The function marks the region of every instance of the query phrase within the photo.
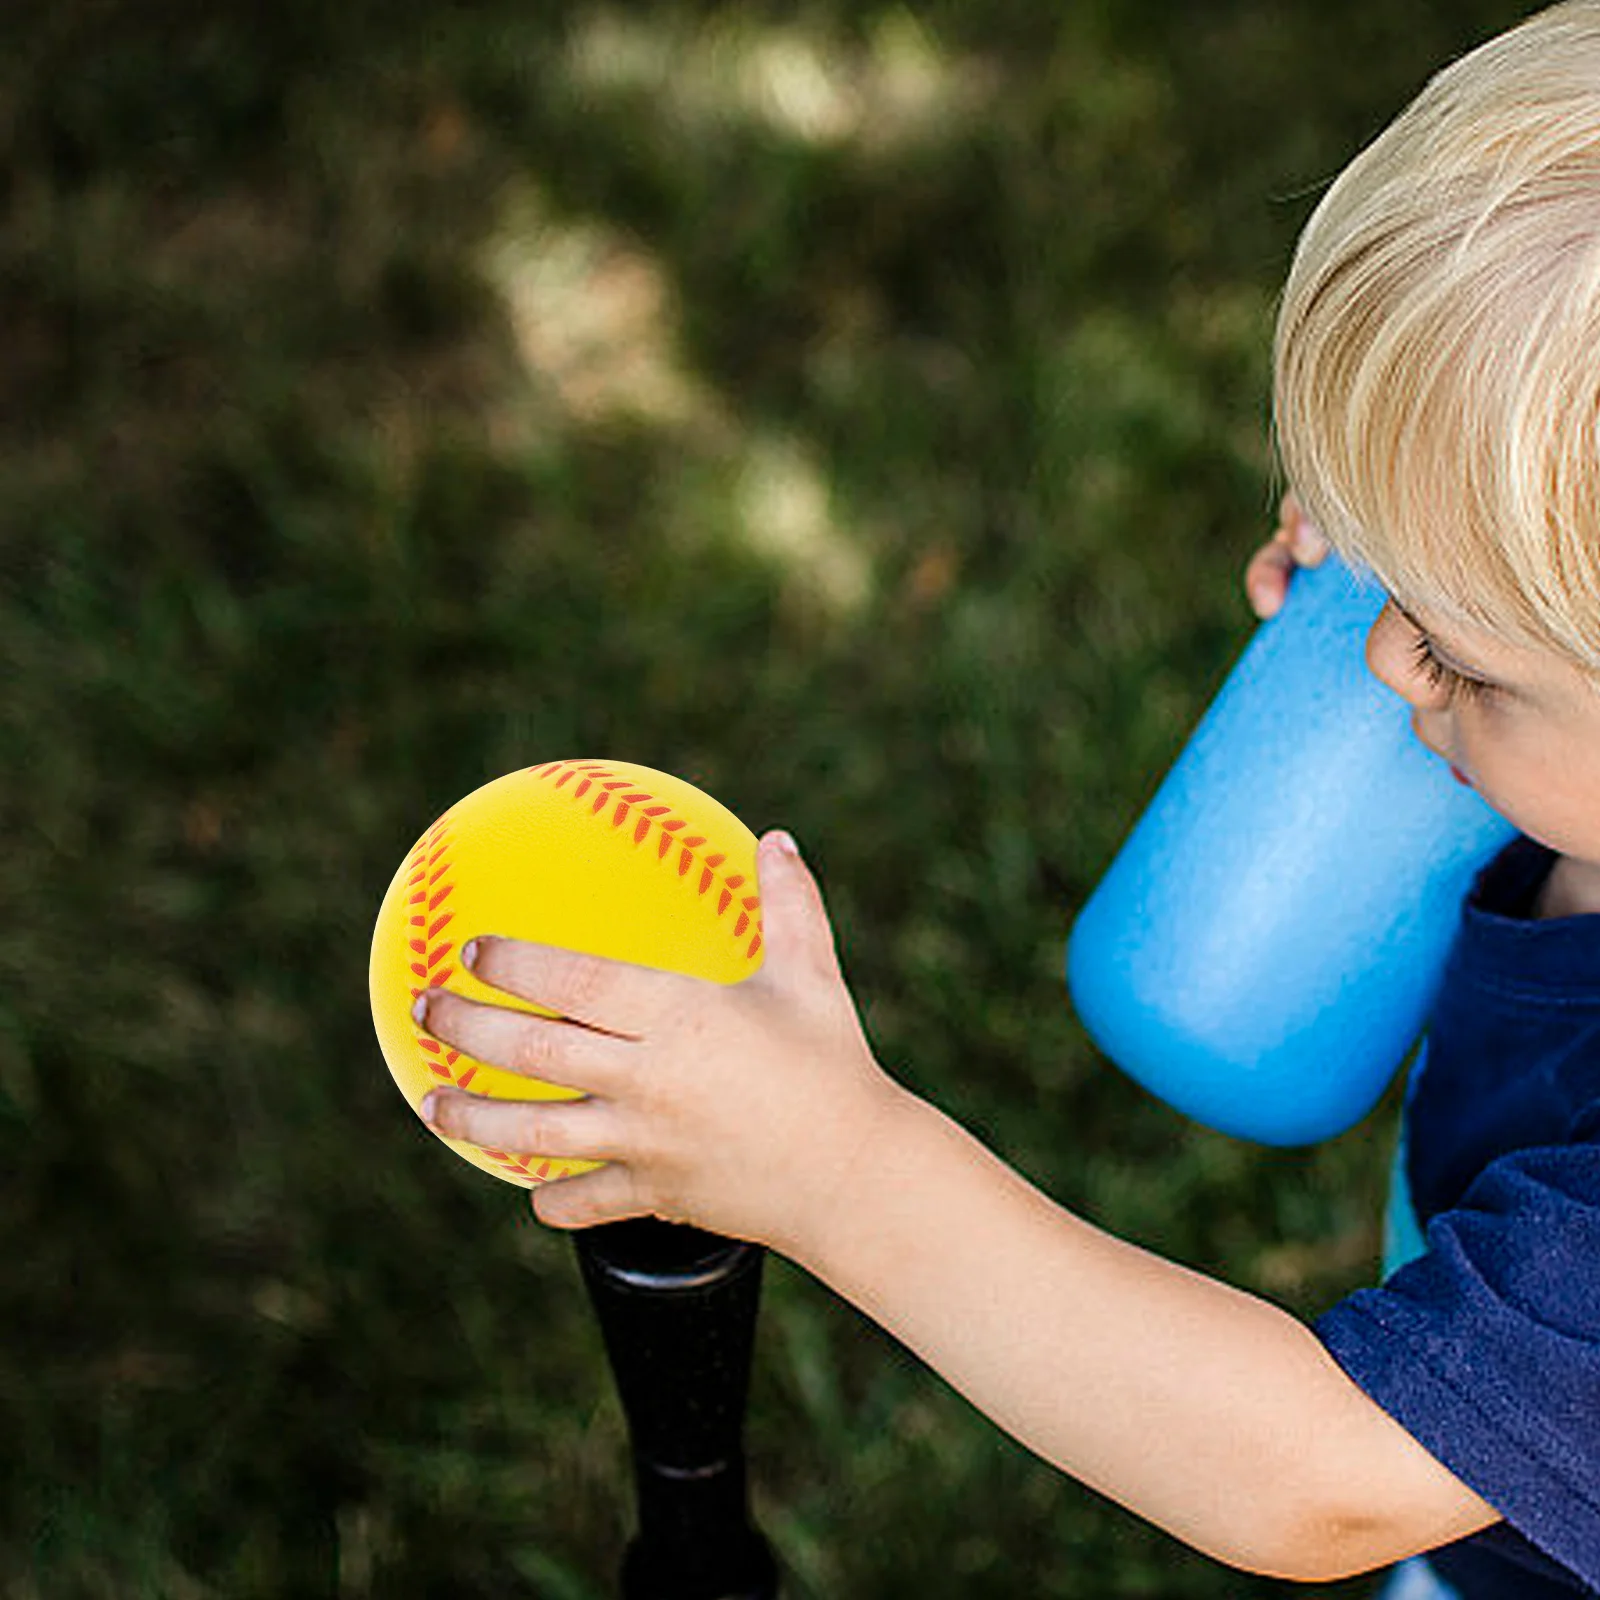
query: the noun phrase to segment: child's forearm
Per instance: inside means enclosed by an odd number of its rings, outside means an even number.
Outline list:
[[[1284,1578],[1322,1579],[1364,1570],[1463,1535],[1494,1519],[1495,1513],[1450,1475],[1339,1370],[1309,1329],[1279,1308],[1114,1238],[1058,1207],[939,1111],[907,1095],[888,1120],[893,1134],[810,1234],[782,1243],[788,1253],[915,1351],[994,1421],[1052,1463],[1213,1557]]]

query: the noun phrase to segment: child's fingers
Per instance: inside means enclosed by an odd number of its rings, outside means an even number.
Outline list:
[[[475,1000],[446,989],[430,988],[420,996],[413,1014],[420,1027],[432,1037],[480,1061],[563,1087],[594,1093],[613,1093],[631,1080],[635,1042],[562,1018],[547,1018]]]
[[[1256,614],[1264,620],[1277,614],[1284,602],[1297,567],[1313,568],[1323,563],[1332,548],[1318,527],[1306,516],[1293,495],[1285,495],[1280,505],[1280,521],[1272,539],[1255,553],[1247,567],[1245,581],[1247,595]]]
[[[1318,566],[1330,551],[1329,542],[1291,493],[1284,496],[1279,507],[1279,525],[1274,538],[1288,544],[1296,564],[1309,567]]]
[[[544,1184],[532,1191],[531,1200],[535,1216],[539,1222],[556,1229],[576,1229],[653,1214],[652,1208],[641,1198],[628,1167],[612,1164],[594,1171]]]
[[[1256,552],[1247,567],[1245,578],[1246,593],[1255,613],[1264,620],[1278,614],[1286,597],[1296,561],[1287,541],[1276,538]]]
[[[491,1098],[455,1088],[430,1090],[421,1107],[424,1120],[440,1134],[485,1148],[526,1151],[551,1159],[610,1160],[616,1158],[624,1143],[614,1109],[608,1103],[587,1098],[575,1101],[522,1101]]]
[[[1290,547],[1297,565],[1311,567],[1319,566],[1330,552],[1330,545],[1326,538],[1309,519],[1301,518],[1294,526],[1290,535]]]

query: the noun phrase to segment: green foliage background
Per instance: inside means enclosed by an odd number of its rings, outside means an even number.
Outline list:
[[[1251,628],[1239,574],[1273,517],[1266,355],[1277,284],[1320,187],[1438,66],[1522,12],[1491,0],[843,4],[371,3],[23,0],[0,11],[0,674],[0,1217],[0,1592],[18,1598],[607,1596],[632,1512],[621,1422],[567,1240],[537,1228],[519,1194],[442,1155],[393,1092],[366,1015],[366,944],[383,887],[420,828],[454,799],[508,768],[565,755],[631,758],[699,782],[756,828],[790,826],[820,877],[879,1058],[1058,1197],[1107,1227],[1310,1315],[1373,1274],[1394,1097],[1359,1130],[1312,1152],[1261,1151],[1196,1129],[1128,1084],[1088,1046],[1060,983],[1066,929]],[[1041,1465],[849,1308],[776,1260],[769,1267],[748,1429],[758,1511],[799,1597],[1240,1597],[1292,1588],[1222,1570]]]

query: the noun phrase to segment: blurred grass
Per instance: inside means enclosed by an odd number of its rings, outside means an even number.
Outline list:
[[[391,1089],[365,1010],[365,950],[382,888],[422,822],[492,775],[555,755],[621,755],[697,781],[757,828],[792,827],[824,883],[847,971],[881,1058],[1056,1195],[1108,1227],[1310,1314],[1372,1274],[1394,1099],[1357,1131],[1314,1152],[1266,1152],[1196,1130],[1108,1070],[1076,1027],[1059,980],[1066,927],[1251,628],[1238,575],[1271,518],[1266,355],[1275,291],[1319,187],[1439,64],[1519,14],[1489,0],[1047,4],[530,6],[61,0],[1,12],[0,811],[0,1196],[10,1244],[0,1276],[0,1593],[17,1597],[606,1596],[632,1513],[621,1425],[567,1242],[534,1226],[520,1196],[439,1155]],[[1222,1570],[1043,1467],[802,1273],[771,1265],[749,1423],[758,1506],[798,1597],[1222,1597],[1290,1590]]]

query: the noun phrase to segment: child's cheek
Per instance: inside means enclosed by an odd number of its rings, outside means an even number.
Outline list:
[[[1515,737],[1491,734],[1485,717],[1475,707],[1473,715],[1460,719],[1452,763],[1488,805],[1524,833],[1557,849],[1562,848],[1544,836],[1555,826],[1561,809],[1562,781],[1559,773],[1547,771],[1547,764],[1529,752],[1519,750]]]

